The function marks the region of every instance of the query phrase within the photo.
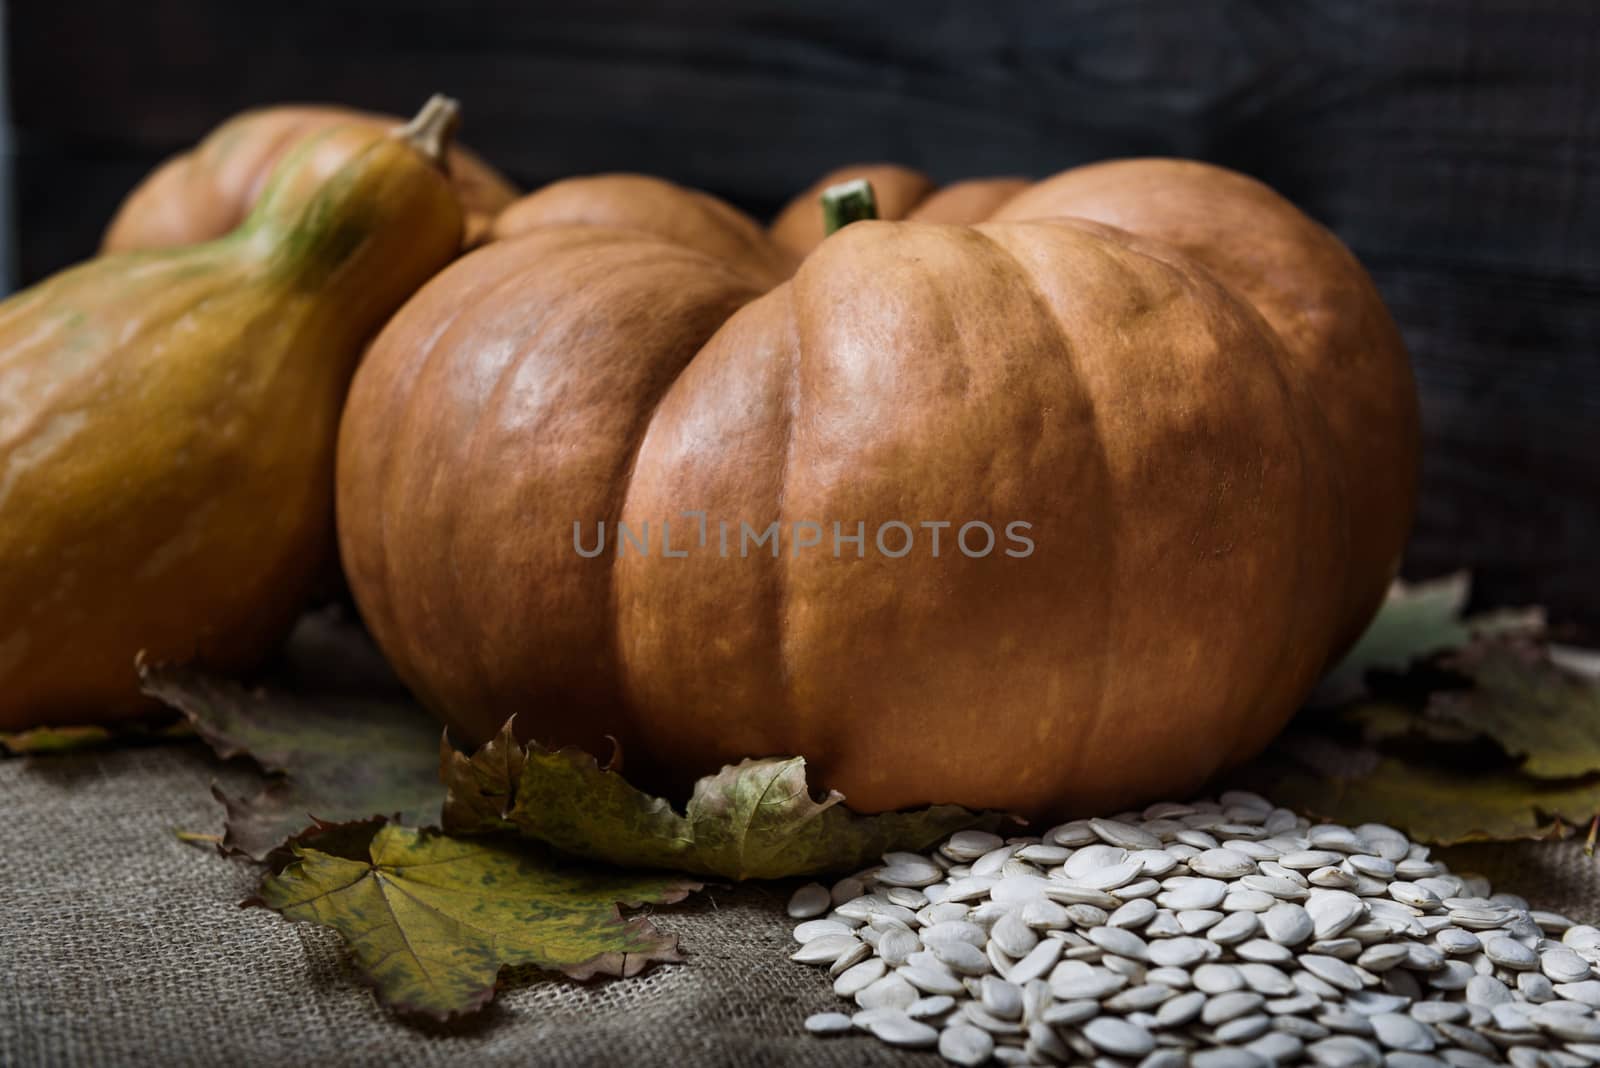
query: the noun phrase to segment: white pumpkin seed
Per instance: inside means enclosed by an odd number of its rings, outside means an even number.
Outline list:
[[[867,987],[855,995],[856,1004],[863,1009],[893,1009],[904,1010],[917,1000],[920,996],[917,990],[898,973],[890,973]]]
[[[1057,930],[1066,928],[1073,923],[1069,906],[1063,906],[1048,898],[1032,901],[1024,905],[1020,912],[1021,919],[1030,928],[1046,930]]]
[[[941,852],[954,859],[961,861],[975,861],[990,852],[1003,846],[1005,842],[999,836],[983,831],[967,830],[955,833],[941,847]]]
[[[1537,968],[1540,963],[1540,958],[1533,950],[1509,937],[1502,935],[1485,938],[1483,949],[1486,956],[1495,963],[1507,968],[1522,970]]]
[[[881,958],[892,967],[897,967],[907,962],[911,955],[922,949],[922,944],[916,933],[904,929],[887,931],[878,940],[876,951]]]
[[[1581,982],[1556,984],[1554,990],[1562,998],[1600,1011],[1600,980],[1589,979]]]
[[[791,955],[789,959],[808,964],[831,964],[841,956],[862,943],[851,934],[825,934],[819,937],[813,938],[802,944],[798,950]]]
[[[803,922],[796,926],[792,935],[797,943],[805,944],[825,935],[851,936],[853,929],[840,921],[829,919],[816,919]]]
[[[914,1019],[931,1019],[944,1016],[954,1008],[956,1003],[953,997],[946,995],[932,995],[917,999],[904,1010],[908,1016]]]
[[[991,975],[983,977],[980,988],[980,999],[984,1008],[993,1015],[1006,1019],[1016,1019],[1022,1016],[1024,1004],[1024,996],[1022,987],[1015,983]]]
[[[1254,911],[1234,911],[1207,931],[1205,936],[1212,942],[1225,946],[1232,946],[1254,937],[1261,927],[1260,921]]]
[[[809,1015],[804,1023],[805,1029],[812,1034],[823,1035],[837,1035],[850,1032],[853,1026],[851,1017],[839,1012],[823,1012]]]
[[[1179,912],[1186,910],[1210,910],[1220,904],[1227,895],[1228,885],[1219,879],[1189,877],[1180,879],[1170,879],[1163,885],[1164,889],[1156,898],[1156,905]]]
[[[849,999],[883,977],[887,971],[887,966],[883,960],[875,958],[860,962],[842,971],[835,980],[833,986],[834,994]]]
[[[1189,869],[1197,875],[1221,879],[1235,879],[1258,872],[1256,861],[1236,848],[1218,847],[1205,850],[1188,861]]]
[[[938,1051],[941,1057],[955,1064],[972,1068],[985,1063],[992,1057],[995,1047],[993,1038],[985,1031],[966,1023],[955,1023],[946,1027],[938,1036]]]
[[[1364,984],[1359,974],[1350,964],[1333,957],[1307,953],[1298,958],[1300,965],[1314,975],[1335,987],[1348,991],[1359,991]]]
[[[859,1011],[808,1016],[806,1030],[825,1035],[860,1029],[908,1049],[934,1045],[955,1064],[1073,1062],[1097,1068],[1285,1068],[1303,1059],[1330,1068],[1485,1068],[1507,1057],[1515,1068],[1595,1068],[1600,1065],[1600,930],[1491,889],[1481,877],[1455,875],[1392,827],[1312,825],[1251,795],[1227,795],[1223,801],[1151,806],[1142,812],[1064,824],[1036,837],[1001,838],[980,831],[954,834],[930,854],[889,853],[879,865],[827,887],[811,882],[794,891],[785,907],[796,920],[794,960],[829,968],[837,995],[854,999]]]
[[[1591,976],[1593,969],[1590,963],[1569,947],[1561,944],[1544,950],[1539,956],[1540,967],[1543,973],[1554,983],[1573,983],[1585,980]]]
[[[1373,972],[1383,972],[1395,967],[1411,958],[1410,947],[1395,943],[1381,943],[1362,950],[1356,960],[1357,965]]]
[[[1340,1035],[1312,1043],[1305,1051],[1315,1063],[1325,1068],[1378,1068],[1382,1063],[1382,1055],[1376,1046],[1362,1039],[1346,1035]]]
[[[1070,856],[1072,852],[1068,847],[1037,843],[1019,849],[1015,856],[1032,864],[1044,867],[1053,867],[1064,863]]]
[[[1294,959],[1294,952],[1278,943],[1269,940],[1256,938],[1246,941],[1232,948],[1234,953],[1241,960],[1261,963],[1278,964],[1286,964]]]
[[[1260,1037],[1268,1031],[1271,1025],[1271,1018],[1262,1012],[1232,1020],[1216,1028],[1214,1034],[1215,1040],[1227,1046],[1236,1046]]]
[[[1012,965],[1008,978],[1019,984],[1025,984],[1034,979],[1044,976],[1059,960],[1063,951],[1063,943],[1055,939],[1045,939],[1024,957]]]
[[[1175,990],[1187,990],[1192,987],[1193,983],[1191,974],[1182,968],[1170,966],[1157,966],[1147,970],[1145,977],[1147,983],[1159,983]]]
[[[1084,973],[1052,973],[1050,980],[1050,988],[1053,995],[1061,1000],[1101,999],[1112,995],[1127,985],[1127,978],[1097,966]]]
[[[1252,991],[1235,990],[1211,996],[1203,1008],[1200,1017],[1203,1023],[1214,1027],[1240,1017],[1257,1012],[1264,1006],[1265,1000],[1261,995]]]
[[[839,956],[829,968],[829,975],[836,977],[845,971],[868,959],[871,955],[874,947],[866,942],[860,942]]]
[[[1138,861],[1128,860],[1117,864],[1095,868],[1075,878],[1076,885],[1099,891],[1112,891],[1133,881],[1141,875],[1141,867]]]
[[[1094,1047],[1114,1056],[1125,1057],[1141,1057],[1149,1053],[1156,1044],[1150,1032],[1130,1022],[1112,1017],[1100,1016],[1084,1024],[1082,1033]]]
[[[1409,1015],[1391,1012],[1377,1014],[1370,1017],[1375,1037],[1382,1046],[1389,1049],[1413,1052],[1429,1052],[1435,1048],[1436,1042],[1434,1035],[1427,1025]]]
[[[1162,843],[1158,837],[1130,824],[1108,819],[1092,819],[1088,821],[1090,829],[1104,842],[1127,849],[1153,849],[1160,848]]]
[[[939,1039],[939,1032],[927,1024],[913,1019],[902,1012],[883,1015],[873,1021],[870,1027],[872,1034],[880,1040],[895,1046],[911,1048],[923,1048],[935,1045]]]
[[[1323,1001],[1312,993],[1297,993],[1288,997],[1268,1000],[1264,1006],[1268,1013],[1276,1016],[1317,1012]]]
[[[952,971],[959,975],[981,975],[991,970],[991,964],[984,951],[965,941],[953,939],[933,942],[929,948],[935,957]],[[935,993],[955,993],[952,991],[929,991]]]
[[[1268,998],[1280,998],[1294,995],[1296,991],[1294,984],[1286,974],[1272,965],[1257,963],[1240,963],[1236,968],[1250,989]]]
[[[1138,929],[1149,923],[1156,915],[1158,908],[1155,903],[1147,899],[1135,899],[1119,907],[1101,921],[1104,925],[1115,928]],[[1089,926],[1098,926],[1096,923]]]
[[[923,963],[909,963],[897,969],[896,974],[912,987],[924,994],[957,996],[966,993],[965,987],[960,978],[949,968]]]
[[[813,882],[799,887],[789,899],[787,910],[789,917],[797,919],[810,919],[823,915],[833,905],[828,889],[817,883]]]
[[[1304,1048],[1302,1040],[1294,1036],[1278,1031],[1273,1031],[1247,1044],[1244,1049],[1269,1064],[1285,1064],[1294,1062],[1300,1058]]]

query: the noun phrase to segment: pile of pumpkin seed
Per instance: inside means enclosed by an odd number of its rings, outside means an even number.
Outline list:
[[[1472,1068],[1508,1062],[1518,1068],[1582,1068],[1600,1063],[1600,930],[1492,891],[1482,877],[1452,874],[1425,848],[1387,825],[1314,825],[1252,793],[1230,791],[1215,801],[1158,804],[1114,818],[1072,821],[1033,837],[1002,838],[979,830],[956,833],[930,854],[890,853],[882,864],[827,887],[811,882],[789,901],[799,962],[829,968],[836,994],[854,1003],[854,1013],[823,1012],[806,1019],[806,1029],[822,1036],[864,1031],[898,1047],[933,1048],[954,1064],[1085,1064],[1100,1068],[1255,1068],[1307,1063],[1333,1068]]]

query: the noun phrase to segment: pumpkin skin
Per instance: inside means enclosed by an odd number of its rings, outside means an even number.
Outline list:
[[[408,295],[457,254],[461,216],[439,158],[365,123],[327,129],[286,158],[247,224],[223,240],[183,248],[105,256],[61,273],[0,303],[0,670],[0,730],[40,724],[103,722],[142,712],[135,657],[241,669],[255,664],[283,638],[334,547],[332,484],[337,425],[350,375],[368,339]],[[454,112],[442,101],[417,130],[423,140]],[[329,175],[323,164],[332,157],[345,161]]]
[[[172,157],[147,176],[124,200],[103,236],[103,253],[198,244],[225,235],[242,223],[262,192],[276,165],[294,148],[320,132],[336,126],[363,125],[384,133],[405,122],[395,117],[332,106],[286,105],[246,111],[224,122],[190,150]],[[510,182],[469,150],[453,145],[449,154],[449,174],[465,216],[466,244],[476,244],[485,236],[496,214],[519,195]],[[324,173],[331,173],[347,161],[338,154],[349,143],[338,139],[321,142]]]
[[[771,227],[772,237],[794,255],[805,256],[822,238],[815,199],[826,186],[860,177],[890,191],[880,202],[880,216],[966,223],[1066,215],[1098,221],[1163,241],[1191,257],[1252,303],[1284,341],[1294,371],[1304,376],[1329,424],[1342,465],[1352,518],[1348,534],[1355,563],[1345,594],[1345,625],[1330,659],[1337,659],[1360,637],[1396,575],[1414,516],[1420,452],[1420,417],[1414,379],[1399,333],[1364,268],[1338,239],[1262,183],[1236,172],[1187,160],[1143,159],[1104,162],[1075,168],[1032,186],[1013,179],[979,179],[939,188],[915,170],[883,164],[858,165],[834,171],[784,208]]]
[[[743,756],[797,754],[862,812],[944,801],[1042,815],[1101,810],[1187,790],[1263,747],[1298,705],[1354,622],[1349,592],[1388,577],[1357,573],[1347,467],[1312,376],[1244,290],[1174,244],[1069,215],[1062,196],[1029,216],[971,225],[909,221],[856,222],[812,248],[785,282],[682,241],[623,204],[565,221],[551,210],[521,235],[470,254],[426,285],[383,330],[355,378],[341,431],[338,479],[341,555],[362,615],[402,676],[463,740],[484,741],[513,713],[523,736],[602,751],[617,738],[634,777],[671,788]],[[820,552],[719,556],[716,521],[866,523],[866,556]],[[935,559],[925,536],[900,560],[873,551],[872,532],[890,522],[1031,523],[1032,554],[967,557],[949,539]],[[574,551],[574,521],[654,527],[698,509],[711,521],[710,547],[678,557]],[[1199,182],[1188,194],[1202,203],[1236,195],[1228,182]],[[1394,444],[1388,464],[1412,469],[1416,453]],[[1397,339],[1386,355],[1407,376]]]

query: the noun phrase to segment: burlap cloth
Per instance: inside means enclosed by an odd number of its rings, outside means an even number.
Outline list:
[[[633,979],[581,985],[519,971],[482,1018],[452,1030],[409,1027],[378,1006],[329,930],[287,923],[270,912],[236,907],[254,888],[260,870],[176,840],[173,829],[216,831],[221,814],[207,791],[212,779],[242,790],[252,773],[238,764],[222,765],[196,744],[0,761],[0,1065],[449,1065],[942,1065],[934,1054],[899,1052],[863,1036],[823,1040],[805,1035],[800,1024],[811,1012],[838,1007],[824,972],[787,961],[791,943],[783,908],[788,884],[716,889],[656,913],[656,923],[680,936],[689,960]],[[1600,917],[1600,867],[1572,843],[1471,848],[1449,856],[1457,870],[1475,869],[1537,904],[1593,921]]]

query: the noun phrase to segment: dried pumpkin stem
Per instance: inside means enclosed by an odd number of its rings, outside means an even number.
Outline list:
[[[441,94],[433,94],[411,120],[394,131],[394,136],[409,143],[436,165],[443,166],[448,149],[460,122],[460,107],[457,101]]]
[[[878,219],[878,214],[875,193],[870,182],[865,179],[855,179],[827,187],[821,195],[825,233],[831,235],[844,226],[857,221]]]

